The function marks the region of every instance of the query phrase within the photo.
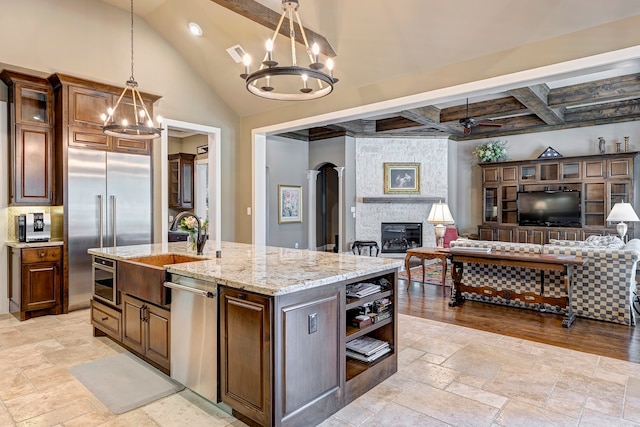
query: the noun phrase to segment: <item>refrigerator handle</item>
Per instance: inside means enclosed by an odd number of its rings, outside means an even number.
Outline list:
[[[103,208],[102,195],[97,195],[99,206],[99,238],[100,248],[103,248]]]
[[[112,201],[112,220],[113,240],[113,247],[117,246],[116,240],[117,236],[116,225],[116,196],[112,195],[111,197]]]

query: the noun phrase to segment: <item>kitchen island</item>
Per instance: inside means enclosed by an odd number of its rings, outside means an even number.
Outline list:
[[[167,277],[173,280],[182,277],[203,281],[218,295],[219,329],[209,333],[218,335],[219,373],[219,399],[232,408],[236,416],[251,424],[305,426],[317,424],[397,371],[397,312],[393,306],[397,289],[397,272],[402,263],[398,260],[223,242],[217,246],[209,241],[201,261],[166,265]],[[185,242],[96,249],[90,249],[89,253],[125,263],[129,260],[168,254],[186,254]],[[369,338],[388,343],[387,354],[366,363],[347,356],[346,346],[361,338]],[[381,286],[377,292],[359,298],[347,296],[347,288],[359,283],[368,283]],[[371,316],[371,321],[356,325],[351,322],[356,314]],[[385,312],[376,317],[376,308],[385,306]],[[172,317],[184,315],[171,312]]]

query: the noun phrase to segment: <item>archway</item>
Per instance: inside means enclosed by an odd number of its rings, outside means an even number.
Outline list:
[[[336,165],[329,163],[325,163],[318,168],[319,173],[316,180],[316,244],[317,250],[324,251],[337,251],[338,247],[339,221],[339,187],[338,172],[334,169]]]

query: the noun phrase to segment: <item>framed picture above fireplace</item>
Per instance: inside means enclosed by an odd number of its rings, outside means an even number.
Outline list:
[[[278,185],[278,204],[279,208],[278,221],[280,224],[287,223],[297,223],[302,222],[302,186]]]
[[[403,193],[420,193],[420,163],[384,163],[384,194]]]

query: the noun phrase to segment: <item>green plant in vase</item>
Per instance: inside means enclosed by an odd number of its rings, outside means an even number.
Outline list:
[[[473,152],[477,159],[482,162],[489,162],[501,160],[506,158],[507,154],[507,141],[493,140],[477,146]]]

